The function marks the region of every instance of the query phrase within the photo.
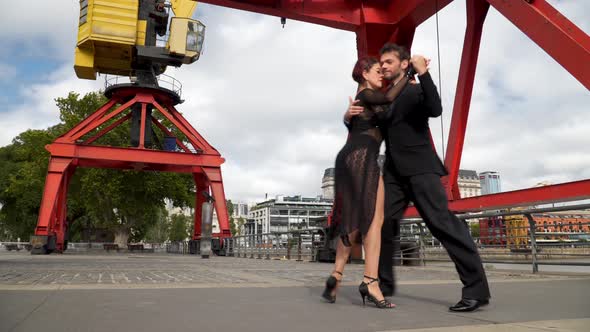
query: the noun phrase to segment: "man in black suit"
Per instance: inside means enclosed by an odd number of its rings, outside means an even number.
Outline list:
[[[473,311],[480,307],[489,303],[490,293],[484,269],[477,249],[469,233],[467,225],[456,217],[448,208],[448,199],[440,178],[448,173],[432,146],[428,121],[429,117],[439,117],[442,112],[441,100],[427,68],[428,62],[423,56],[411,56],[405,47],[389,43],[381,49],[380,56],[381,68],[385,79],[395,85],[406,75],[411,64],[418,75],[419,84],[409,84],[390,107],[394,113],[391,121],[382,127],[386,145],[386,158],[383,170],[385,189],[385,218],[382,230],[382,238],[379,269],[380,286],[384,296],[392,296],[395,291],[393,264],[394,234],[399,235],[400,220],[411,200],[432,234],[442,243],[455,265],[463,285],[461,301],[448,309],[458,312]],[[351,105],[345,116],[345,121],[359,113],[359,108]]]

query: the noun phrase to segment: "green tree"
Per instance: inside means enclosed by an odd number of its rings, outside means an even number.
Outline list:
[[[472,222],[474,223],[470,223],[470,228],[471,234],[473,238],[479,238],[480,236],[480,227],[479,222]]]
[[[170,226],[169,237],[170,241],[184,241],[188,236],[188,228],[191,221],[190,217],[180,214],[173,214],[170,218]]]
[[[237,229],[235,221],[233,217],[234,210],[234,206],[231,200],[227,200],[226,203],[228,213],[230,229],[232,236],[235,236],[237,233]]]
[[[246,221],[243,217],[241,217],[237,219],[236,228],[236,232],[231,234],[234,236],[238,236],[242,234],[241,233],[242,228]]]
[[[68,222],[70,239],[80,239],[81,225],[111,229],[116,235],[116,242],[124,244],[128,241],[138,241],[144,238],[149,230],[161,220],[161,212],[165,206],[164,199],[171,199],[174,206],[181,207],[192,206],[194,199],[194,183],[191,175],[183,174],[112,170],[106,169],[77,169],[71,181],[68,193]],[[25,239],[32,235],[36,224],[47,171],[49,154],[44,147],[98,109],[106,100],[99,91],[81,96],[71,92],[67,97],[55,99],[60,112],[61,123],[44,130],[27,130],[16,137],[10,145],[0,148],[0,211],[2,227],[9,236]],[[128,147],[130,127],[127,123],[116,128],[96,141],[94,144],[123,147]],[[155,133],[154,141],[162,140],[162,133]],[[107,126],[119,118],[115,117],[101,127]],[[91,131],[87,136],[94,135]]]
[[[60,129],[58,125],[44,130],[27,130],[14,138],[11,145],[0,148],[0,203],[2,207],[1,211],[3,223],[13,239],[19,238],[26,239],[34,230],[36,224],[48,166],[49,153],[44,149],[45,145],[50,143],[59,135]]]
[[[165,209],[161,209],[159,212],[158,219],[155,224],[150,227],[147,231],[145,237],[145,241],[153,243],[162,243],[168,240],[170,227],[170,219]]]

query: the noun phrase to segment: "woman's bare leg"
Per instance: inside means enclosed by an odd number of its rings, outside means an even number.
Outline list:
[[[334,272],[337,271],[341,273],[344,273],[344,268],[349,258],[351,252],[351,248],[344,245],[341,238],[338,238],[336,251],[336,255],[334,269],[331,275],[335,277],[339,282],[343,277],[341,274]],[[335,295],[338,287],[336,287],[331,295]]]
[[[363,244],[365,252],[365,264],[364,275],[374,278],[378,278],[378,268],[381,243],[381,230],[384,218],[384,186],[382,177],[380,175],[379,179],[375,205],[375,209],[374,216],[368,231],[363,240]],[[374,282],[368,285],[370,294],[380,301],[384,299],[381,291],[378,282]],[[369,283],[371,279],[364,278],[364,282]]]

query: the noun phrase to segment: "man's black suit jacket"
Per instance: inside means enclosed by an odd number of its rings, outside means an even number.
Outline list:
[[[432,117],[439,117],[442,113],[442,107],[440,97],[429,73],[418,76],[420,84],[409,84],[390,106],[392,115],[387,123],[380,124],[386,144],[386,152],[385,171],[400,176],[410,176],[428,173],[434,173],[442,176],[449,174],[432,146],[428,120]]]

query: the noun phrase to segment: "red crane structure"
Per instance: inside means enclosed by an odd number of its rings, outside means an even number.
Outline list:
[[[585,180],[461,199],[457,181],[467,125],[481,38],[484,22],[490,6],[504,16],[560,64],[584,86],[590,90],[590,37],[545,0],[467,0],[466,5],[467,23],[447,148],[447,153],[444,162],[450,174],[443,180],[446,186],[451,210],[459,212],[477,211],[561,201],[572,201],[590,198],[590,180]],[[394,42],[411,48],[416,28],[422,23],[453,1],[451,0],[227,0],[200,0],[205,3],[265,14],[312,23],[354,32],[356,34],[358,55],[376,55],[385,42]],[[417,216],[415,209],[409,209],[406,216]]]
[[[44,238],[44,249],[63,251],[67,226],[66,215],[66,199],[69,180],[76,167],[100,167],[180,172],[193,174],[198,191],[212,192],[221,229],[220,238],[231,237],[220,169],[223,158],[182,116],[174,107],[179,101],[175,93],[157,88],[129,86],[117,86],[112,89],[109,101],[92,115],[48,146],[51,157],[38,223],[35,234]],[[450,174],[444,180],[447,190],[451,209],[458,212],[477,211],[561,201],[570,201],[590,198],[590,180],[586,180],[461,199],[458,188],[457,180],[467,124],[483,26],[490,5],[503,15],[551,56],[588,89],[590,89],[590,37],[544,0],[467,0],[466,4],[467,22],[446,155],[444,162]],[[377,55],[384,42],[394,42],[411,48],[416,28],[422,23],[449,4],[453,0],[200,0],[205,3],[317,24],[356,33],[358,55]],[[136,104],[141,108],[140,144],[135,148],[117,148],[90,145],[96,139],[132,117],[130,113],[98,131],[94,136],[81,140],[84,136]],[[167,135],[171,135],[170,130],[147,114],[152,109],[158,111],[185,135],[197,153],[192,153],[180,140],[176,141],[182,152],[150,151],[144,147],[145,123],[151,121]],[[196,194],[195,239],[200,236],[200,208],[205,199],[204,195]],[[140,53],[147,58],[154,57],[147,46]],[[417,211],[410,209],[406,215],[415,216]]]

